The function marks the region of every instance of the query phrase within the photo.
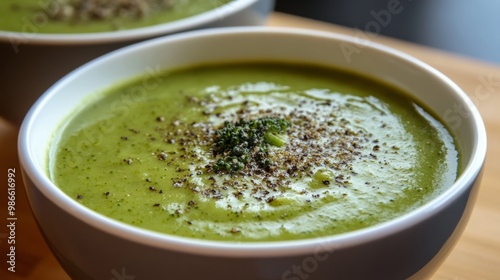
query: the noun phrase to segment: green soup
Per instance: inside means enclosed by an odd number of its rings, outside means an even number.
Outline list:
[[[55,183],[68,195],[89,208],[117,220],[140,227],[168,234],[211,240],[250,241],[293,240],[337,234],[368,227],[400,216],[433,199],[455,181],[459,167],[458,152],[447,129],[419,104],[394,88],[358,75],[315,66],[275,63],[237,63],[195,67],[136,79],[98,94],[65,123],[51,150],[50,173]],[[249,164],[234,170],[221,170],[214,167],[225,154],[216,152],[215,142],[222,128],[242,120],[252,122],[263,118],[281,119],[288,124],[283,144],[266,146],[266,167]],[[236,158],[229,158],[229,163],[237,162]],[[246,131],[240,137],[248,137]]]
[[[61,20],[53,19],[55,14],[60,11],[60,6],[57,4],[50,5],[56,0],[2,0],[0,3],[0,30],[18,32],[41,33],[85,33],[113,31],[119,29],[130,29],[149,26],[178,20],[192,16],[211,10],[215,9],[232,1],[233,0],[172,0],[172,7],[164,10],[155,10],[142,17],[130,16],[118,16],[105,19],[71,20]]]

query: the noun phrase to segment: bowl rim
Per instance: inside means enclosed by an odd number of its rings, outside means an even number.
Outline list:
[[[169,22],[142,27],[136,28],[113,31],[82,33],[48,33],[26,32],[21,32],[0,30],[0,42],[4,42],[39,45],[49,45],[53,44],[64,45],[82,45],[99,44],[142,40],[140,39],[150,38],[166,34],[170,34],[193,29],[205,25],[216,22],[243,10],[260,1],[274,1],[272,0],[234,0],[219,7],[188,17]]]
[[[139,43],[111,52],[80,67],[64,77],[46,91],[30,110],[22,124],[19,132],[18,145],[20,164],[27,177],[31,179],[38,190],[53,203],[73,217],[95,228],[123,239],[156,248],[200,255],[235,257],[275,257],[293,254],[306,254],[319,251],[329,251],[362,244],[394,234],[417,224],[431,217],[449,205],[471,187],[480,174],[485,161],[487,144],[485,126],[477,108],[462,89],[449,78],[434,68],[414,57],[390,47],[372,42],[359,42],[355,37],[328,32],[305,29],[277,27],[228,27],[193,31],[154,39]],[[405,61],[423,71],[427,72],[454,91],[468,106],[475,131],[472,139],[475,144],[471,154],[471,160],[465,164],[462,172],[453,185],[435,198],[410,212],[385,222],[355,231],[323,237],[285,241],[241,242],[202,240],[170,235],[140,228],[114,220],[85,207],[66,195],[52,183],[46,174],[38,169],[34,163],[28,141],[34,121],[46,102],[63,86],[69,83],[81,73],[105,63],[108,59],[142,49],[142,51],[151,47],[181,40],[188,40],[194,38],[218,36],[244,36],[248,34],[259,35],[266,34],[316,38],[327,40],[338,40],[351,43],[362,44],[364,48],[371,48],[385,55]]]

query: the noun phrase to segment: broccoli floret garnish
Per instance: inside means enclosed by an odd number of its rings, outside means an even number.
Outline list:
[[[236,122],[225,122],[223,127],[215,132],[215,145],[214,152],[215,156],[219,158],[213,166],[215,171],[222,171],[235,172],[241,170],[249,163],[255,163],[259,167],[268,171],[273,162],[268,158],[269,146],[283,147],[287,141],[286,131],[290,127],[290,123],[283,119],[266,117],[255,120],[240,120]]]

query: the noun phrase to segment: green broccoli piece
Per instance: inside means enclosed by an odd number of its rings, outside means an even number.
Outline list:
[[[287,140],[286,132],[290,126],[289,122],[283,119],[266,117],[254,120],[246,120],[242,119],[236,122],[225,122],[223,126],[215,132],[214,151],[215,156],[219,158],[213,166],[215,171],[222,171],[235,172],[241,170],[249,163],[254,163],[261,168],[268,170],[273,163],[268,157],[268,151],[270,146],[282,147],[286,144]]]

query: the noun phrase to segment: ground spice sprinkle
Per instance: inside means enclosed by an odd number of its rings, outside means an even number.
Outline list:
[[[321,186],[331,188],[345,188],[351,185],[350,178],[357,175],[352,165],[355,160],[377,159],[376,154],[382,150],[381,146],[371,144],[379,142],[369,132],[353,129],[355,121],[335,117],[335,111],[340,109],[334,102],[319,102],[303,100],[298,107],[288,108],[284,107],[263,109],[252,105],[251,100],[243,100],[240,104],[240,108],[230,113],[219,112],[219,106],[213,97],[202,98],[188,97],[188,102],[192,105],[199,106],[201,112],[208,117],[209,121],[192,122],[188,123],[176,119],[156,128],[167,145],[180,145],[172,157],[167,157],[165,152],[154,153],[158,159],[170,166],[176,166],[179,159],[191,162],[188,168],[175,167],[180,176],[172,178],[172,186],[176,188],[187,188],[206,197],[218,200],[230,196],[240,199],[248,194],[258,201],[264,201],[270,204],[276,203],[275,199],[288,190],[292,181],[317,177]],[[276,129],[272,140],[277,141],[275,145],[260,145],[267,128],[264,124],[266,121],[282,129]],[[310,201],[319,198],[325,194],[313,194],[304,190],[302,194]],[[214,174],[204,178],[208,181],[205,186],[199,184],[192,178]],[[260,125],[265,128],[259,131],[261,138],[255,136],[256,132],[247,128]],[[234,144],[230,150],[221,149],[228,143]],[[325,111],[331,111],[325,118]],[[228,134],[230,130],[234,135]]]
[[[115,18],[130,18],[141,19],[159,10],[167,10],[172,8],[175,4],[175,0],[51,0],[48,4],[48,10],[51,11],[48,15],[52,20],[71,21],[104,20]]]

